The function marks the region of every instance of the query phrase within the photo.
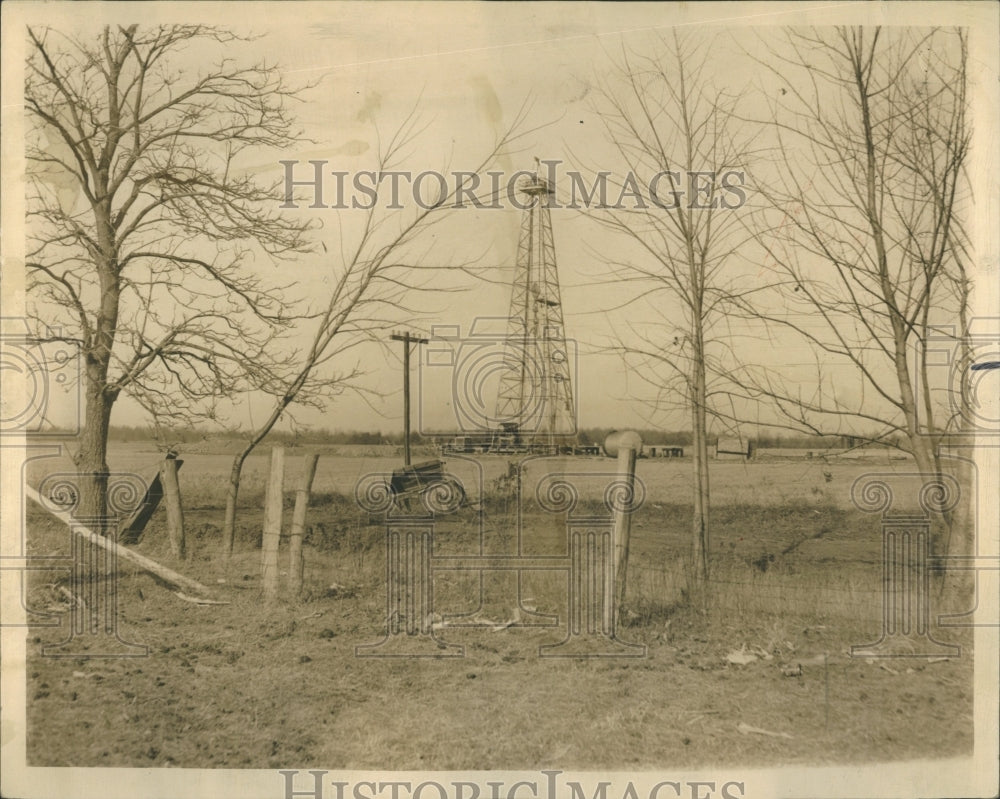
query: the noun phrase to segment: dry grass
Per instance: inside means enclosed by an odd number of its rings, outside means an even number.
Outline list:
[[[259,586],[259,495],[263,458],[247,473],[236,555],[225,567],[217,556],[223,479],[215,469],[229,458],[191,455],[182,472],[190,555],[182,562],[171,558],[160,513],[154,518],[139,551],[208,584],[231,605],[200,608],[181,601],[141,573],[123,569],[119,581],[120,630],[124,638],[150,646],[150,657],[134,660],[55,660],[40,656],[41,646],[64,638],[65,630],[37,627],[28,632],[29,761],[34,764],[276,768],[488,769],[549,767],[599,769],[693,767],[709,764],[847,763],[954,755],[972,751],[971,639],[960,630],[939,636],[963,644],[963,657],[942,662],[908,661],[889,670],[847,656],[850,647],[878,637],[881,608],[879,521],[852,508],[840,498],[861,467],[844,467],[829,482],[793,464],[775,476],[772,464],[715,464],[711,590],[705,607],[689,601],[686,573],[690,513],[681,479],[685,464],[639,462],[639,473],[647,485],[647,504],[635,515],[622,639],[647,646],[647,657],[631,660],[538,658],[539,645],[561,641],[566,628],[446,628],[439,636],[466,649],[465,659],[358,659],[353,650],[385,635],[384,530],[357,507],[342,482],[388,466],[384,459],[322,459],[307,541],[306,590],[301,600],[262,605]],[[564,522],[527,503],[519,540],[523,552],[565,552]],[[519,543],[515,514],[503,495],[490,495],[483,506],[485,551],[508,552]],[[478,577],[454,572],[435,578],[435,611],[452,614],[477,610]],[[566,618],[565,575],[543,572],[524,576],[521,603]],[[468,508],[441,521],[435,532],[437,551],[462,553],[480,545],[474,510]],[[512,611],[516,588],[511,574],[489,575],[483,616],[502,622]],[[29,514],[29,545],[35,554],[66,550],[67,533],[37,511]],[[58,608],[57,575],[32,575],[28,606]],[[793,735],[791,739],[742,735],[740,723]],[[742,648],[760,655],[742,667],[728,662],[728,653]],[[571,464],[581,472],[606,470],[610,462],[594,459]],[[781,669],[802,663],[802,676],[784,677]],[[578,510],[594,510],[594,496],[586,495]],[[733,500],[724,494],[727,485],[739,488]],[[499,476],[506,463],[487,463]]]

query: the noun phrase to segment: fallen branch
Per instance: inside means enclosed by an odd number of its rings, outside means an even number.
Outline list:
[[[209,589],[200,583],[174,571],[111,540],[95,533],[82,525],[69,513],[50,508],[42,499],[38,492],[29,485],[24,485],[26,496],[68,526],[76,534],[105,549],[115,553],[119,558],[129,561],[163,581],[179,589],[185,589],[206,595],[210,593]]]
[[[793,739],[793,736],[784,732],[775,732],[752,726],[742,722],[737,725],[737,730],[742,734],[755,734],[773,737],[778,737],[790,739]]]
[[[174,595],[187,602],[202,605],[226,605],[230,604],[228,601],[218,600],[208,598],[192,597],[180,591],[173,591]]]

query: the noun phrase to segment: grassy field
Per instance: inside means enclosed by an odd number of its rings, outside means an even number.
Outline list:
[[[35,626],[28,631],[28,759],[32,765],[433,769],[555,768],[604,770],[719,765],[836,764],[953,756],[972,753],[972,637],[960,629],[935,630],[935,637],[961,646],[961,656],[935,660],[850,658],[850,646],[874,642],[881,633],[881,538],[878,518],[854,508],[849,486],[867,471],[909,471],[907,462],[864,463],[816,459],[713,463],[712,579],[706,608],[686,603],[690,518],[690,462],[640,460],[637,470],[646,501],[634,515],[626,606],[619,639],[646,646],[645,658],[539,658],[539,647],[566,637],[566,576],[555,571],[524,573],[519,589],[514,572],[485,572],[481,595],[476,573],[439,573],[434,582],[436,638],[465,648],[464,659],[357,658],[354,647],[379,641],[386,631],[384,526],[354,502],[354,487],[365,475],[387,473],[400,461],[378,450],[340,451],[321,456],[306,541],[306,586],[302,598],[264,605],[260,590],[260,543],[266,451],[247,462],[235,556],[226,564],[219,557],[223,494],[230,456],[185,451],[181,479],[189,553],[183,561],[171,557],[161,508],[136,550],[208,585],[225,605],[201,606],[182,601],[148,575],[120,563],[117,628],[121,639],[148,647],[147,657],[112,659],[42,657],[41,648],[66,638],[68,573],[33,572],[26,596],[29,609],[63,615],[63,627]],[[565,554],[565,518],[542,510],[530,489],[521,510],[494,482],[508,467],[503,458],[483,458],[482,465],[450,459],[448,470],[486,493],[481,505],[436,520],[435,551],[458,555],[475,551]],[[553,472],[570,474],[581,487],[579,510],[595,510],[614,462],[602,457],[529,461],[524,485],[531,487]],[[28,514],[28,549],[35,555],[67,554],[71,546],[66,528],[38,509]],[[112,470],[151,475],[159,456],[154,450],[132,445],[112,452]],[[48,459],[31,464],[29,483],[69,468],[68,460]],[[515,626],[527,610],[555,615],[558,627]],[[294,487],[300,459],[289,449],[286,487]],[[481,626],[455,626],[458,613]]]

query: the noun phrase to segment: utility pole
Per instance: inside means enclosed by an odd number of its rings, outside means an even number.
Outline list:
[[[410,358],[411,344],[428,344],[428,339],[415,336],[407,332],[401,333],[393,332],[390,339],[403,342],[403,364],[404,422],[404,463],[407,467],[411,465],[410,436],[411,417],[410,406]]]

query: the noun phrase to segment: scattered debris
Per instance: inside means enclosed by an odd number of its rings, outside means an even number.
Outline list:
[[[758,557],[749,560],[749,563],[763,573],[767,571],[769,567],[769,565],[775,561],[775,556],[771,553],[763,553]]]
[[[714,710],[700,710],[698,711],[681,711],[684,713],[691,713],[695,714],[685,723],[688,725],[705,720],[708,715],[718,714],[722,711]]]
[[[217,600],[206,598],[192,597],[180,591],[174,591],[173,594],[184,601],[199,605],[228,605],[231,603],[223,600]]]
[[[726,655],[726,660],[730,663],[738,665],[745,665],[755,661],[759,658],[754,654],[746,649],[745,643],[741,648],[742,649],[732,651]]]
[[[520,608],[514,607],[511,618],[492,627],[492,631],[496,632],[504,630],[520,622],[521,620]]]
[[[789,739],[793,739],[793,736],[784,732],[774,732],[755,727],[742,722],[737,724],[737,730],[742,734],[755,734]]]
[[[58,586],[59,592],[69,598],[75,606],[86,608],[85,602],[63,586]]]

